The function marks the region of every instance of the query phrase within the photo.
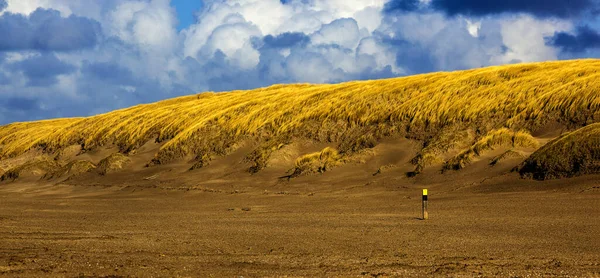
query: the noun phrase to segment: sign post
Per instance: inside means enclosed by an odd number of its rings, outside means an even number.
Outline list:
[[[427,220],[428,218],[428,213],[427,209],[428,203],[428,191],[427,189],[423,189],[422,198],[422,218],[423,220]]]

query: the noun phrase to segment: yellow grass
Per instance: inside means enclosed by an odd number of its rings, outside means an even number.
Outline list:
[[[430,165],[444,162],[441,155],[452,149],[460,147],[464,145],[469,145],[469,142],[473,140],[474,136],[470,130],[460,129],[457,127],[453,126],[449,128],[444,128],[440,130],[432,136],[424,140],[424,146],[411,161],[416,166],[414,171],[408,175],[412,176],[418,174]]]
[[[109,173],[118,171],[123,169],[127,164],[132,161],[126,156],[119,153],[115,153],[101,160],[96,167],[100,175],[105,175]]]
[[[309,154],[300,157],[296,160],[294,169],[292,169],[291,177],[294,177],[307,174],[314,173],[322,173],[327,171],[334,167],[338,164],[340,157],[338,151],[329,147],[325,147],[322,151]]]
[[[485,151],[493,149],[498,146],[525,147],[537,147],[538,145],[537,141],[528,133],[523,131],[514,132],[506,128],[503,128],[491,131],[486,135],[482,137],[474,144],[469,148],[461,152],[446,162],[445,169],[454,169],[456,170],[461,169],[471,162],[474,157],[479,156]]]
[[[596,123],[587,126],[561,136],[553,140],[532,154],[518,169],[523,176],[542,180],[576,176],[587,174],[596,174],[600,173],[600,123]]]
[[[549,118],[582,125],[599,118],[600,96],[600,60],[575,60],[567,61],[501,66],[465,71],[436,73],[382,80],[360,81],[329,85],[278,85],[254,90],[217,93],[205,93],[137,106],[87,118],[60,119],[26,123],[15,123],[0,127],[0,159],[16,156],[34,148],[41,148],[50,153],[72,145],[81,145],[87,150],[114,143],[123,152],[133,151],[149,140],[165,141],[154,162],[161,163],[186,155],[202,156],[226,153],[227,149],[243,138],[256,138],[260,142],[275,138],[283,138],[281,142],[269,143],[274,146],[298,135],[313,139],[341,142],[344,130],[357,129],[365,132],[340,152],[356,151],[356,146],[371,146],[372,139],[393,132],[406,132],[406,137],[424,139],[433,130],[455,125],[465,125],[475,129],[482,127],[487,130],[504,127],[516,130],[533,128]]]
[[[74,160],[61,167],[60,168],[46,174],[43,178],[50,179],[63,177],[70,176],[76,176],[85,173],[90,172],[95,169],[96,169],[96,165],[89,161],[81,160]]]
[[[60,164],[55,161],[50,159],[46,157],[37,157],[37,158],[16,167],[11,168],[0,176],[0,181],[11,180],[15,180],[23,175],[27,175],[42,176],[55,171],[60,168]]]

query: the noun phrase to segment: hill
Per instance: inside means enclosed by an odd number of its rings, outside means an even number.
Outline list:
[[[252,90],[215,93],[209,92],[141,105],[87,118],[59,119],[11,124],[0,127],[0,172],[10,173],[9,177],[19,177],[15,170],[31,161],[32,157],[47,156],[58,163],[44,163],[44,176],[52,176],[51,166],[62,173],[67,164],[88,155],[91,170],[112,152],[92,159],[92,155],[113,146],[112,151],[133,157],[150,144],[156,145],[149,155],[138,161],[148,167],[186,161],[192,169],[204,168],[217,158],[243,150],[243,155],[239,160],[247,163],[247,172],[256,173],[269,167],[273,160],[299,142],[320,146],[290,153],[286,159],[293,161],[288,172],[290,178],[305,174],[323,172],[352,161],[360,161],[366,150],[373,148],[386,138],[406,138],[417,145],[409,161],[415,167],[407,174],[414,177],[430,166],[447,172],[464,168],[486,152],[501,148],[506,157],[525,157],[564,132],[571,131],[600,121],[600,60],[574,60],[566,61],[498,66],[464,71],[435,73],[389,79],[321,85],[304,84],[278,85]],[[564,149],[549,147],[543,149],[545,156],[564,155]],[[540,155],[535,155],[528,161],[543,168],[545,164],[533,163]],[[586,142],[581,144],[581,155],[588,153]],[[137,165],[133,163],[119,163],[119,169]],[[552,175],[543,177],[563,177],[571,174]],[[534,172],[546,171],[538,167]],[[496,162],[505,158],[498,156]]]
[[[586,174],[600,173],[600,124],[596,123],[569,133],[567,133],[552,141],[530,156],[523,164],[519,170],[523,175],[543,180],[546,179],[569,177]]]

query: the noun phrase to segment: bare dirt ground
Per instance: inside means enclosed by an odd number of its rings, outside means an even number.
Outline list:
[[[363,164],[347,165],[321,175],[302,177],[288,181],[276,178],[281,169],[274,169],[252,176],[238,166],[240,158],[233,154],[229,158],[214,161],[208,168],[186,173],[189,165],[154,168],[99,177],[88,176],[56,183],[21,181],[0,184],[0,276],[111,277],[170,277],[252,277],[297,276],[382,277],[467,276],[536,277],[541,276],[600,277],[600,176],[588,176],[570,179],[540,182],[521,179],[517,174],[508,171],[516,162],[492,167],[483,159],[462,171],[442,174],[434,169],[412,179],[403,175],[411,166],[402,164],[411,154],[383,144],[378,151],[391,154],[377,156]],[[422,187],[430,189],[429,221],[420,220]],[[391,163],[396,165],[374,175],[379,167]]]

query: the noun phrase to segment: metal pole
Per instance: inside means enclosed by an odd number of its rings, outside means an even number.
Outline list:
[[[422,198],[422,218],[423,220],[427,220],[428,218],[428,213],[427,209],[428,203],[428,191],[427,189],[423,189]]]

